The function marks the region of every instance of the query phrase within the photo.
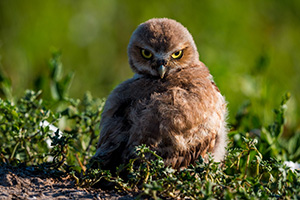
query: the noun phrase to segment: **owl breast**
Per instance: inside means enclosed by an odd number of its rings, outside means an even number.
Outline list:
[[[163,80],[143,77],[133,82],[128,89],[133,92],[131,105],[128,111],[128,120],[131,125],[129,130],[128,141],[122,159],[127,160],[134,155],[134,147],[141,144],[145,144],[154,150],[165,159],[165,164],[177,168],[193,163],[200,155],[205,156],[207,152],[213,153],[220,139],[220,134],[224,128],[225,103],[224,99],[210,79],[208,71],[199,67],[192,70],[180,72],[169,76]]]

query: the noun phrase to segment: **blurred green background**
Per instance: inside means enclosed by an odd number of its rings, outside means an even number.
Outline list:
[[[127,61],[127,47],[131,34],[139,24],[153,17],[166,17],[175,19],[187,27],[193,36],[199,51],[200,58],[209,68],[217,84],[229,103],[230,121],[234,121],[234,117],[240,106],[247,102],[251,103],[252,112],[265,123],[271,121],[273,116],[272,109],[279,105],[282,97],[286,92],[290,92],[292,96],[288,105],[287,132],[294,133],[300,129],[300,83],[300,0],[283,1],[277,0],[230,0],[226,1],[210,0],[167,0],[163,1],[117,0],[90,0],[86,1],[72,0],[32,0],[28,1],[14,0],[0,0],[0,75],[8,77],[13,87],[13,95],[19,96],[27,89],[47,88],[44,84],[43,77],[47,77],[49,73],[48,61],[51,56],[51,52],[58,50],[62,52],[62,62],[64,66],[64,73],[74,72],[74,76],[70,90],[69,96],[75,98],[82,97],[85,92],[89,90],[96,97],[106,97],[115,86],[133,75]]]

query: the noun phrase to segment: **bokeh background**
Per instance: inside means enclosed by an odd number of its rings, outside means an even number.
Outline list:
[[[72,0],[32,0],[28,1],[16,0],[0,0],[0,77],[6,77],[11,82],[14,96],[21,96],[26,89],[48,88],[43,85],[43,77],[47,77],[49,73],[48,61],[53,51],[60,51],[62,55],[61,59],[64,66],[64,73],[75,72],[69,94],[73,98],[81,98],[86,91],[90,91],[94,97],[106,97],[117,84],[133,76],[127,61],[127,45],[132,32],[140,23],[154,17],[165,17],[172,18],[180,22],[189,29],[195,40],[201,59],[209,68],[217,84],[229,103],[229,120],[234,122],[234,117],[241,106],[247,101],[255,115],[267,124],[273,117],[272,109],[279,106],[282,97],[286,92],[290,92],[292,96],[288,104],[287,117],[287,126],[291,133],[296,133],[300,128],[300,33],[300,0],[283,1],[277,0],[231,0],[227,1],[209,0],[171,0],[159,1],[123,0],[90,0],[86,1]]]

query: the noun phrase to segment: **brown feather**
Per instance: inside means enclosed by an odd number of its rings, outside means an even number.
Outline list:
[[[195,44],[187,30],[176,21],[167,19],[153,19],[140,25],[133,35],[128,48],[129,62],[132,68],[138,75],[120,84],[108,97],[102,116],[100,137],[95,156],[101,160],[104,168],[112,168],[121,163],[125,163],[135,156],[134,152],[135,146],[145,144],[158,153],[164,159],[165,165],[178,169],[195,163],[199,156],[206,157],[207,153],[211,153],[216,161],[220,161],[225,157],[226,135],[226,101],[213,81],[208,69],[199,59]],[[155,68],[157,60],[154,60],[161,55],[170,55],[180,47],[184,48],[184,56],[178,60],[167,59],[167,74],[163,79],[159,78]],[[153,50],[154,57],[152,61],[146,60],[141,57],[139,50],[143,45]]]

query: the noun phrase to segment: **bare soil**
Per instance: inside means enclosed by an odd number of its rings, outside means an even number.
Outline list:
[[[37,172],[31,167],[18,167],[0,166],[0,200],[4,200],[10,199],[15,200],[20,199],[24,200],[55,199],[63,200],[68,199],[94,199],[129,200],[134,199],[134,196],[129,194],[121,194],[114,191],[105,191],[100,189],[96,189],[90,188],[88,189],[77,187],[75,183],[72,179],[67,177],[63,178],[52,178],[41,172]]]

